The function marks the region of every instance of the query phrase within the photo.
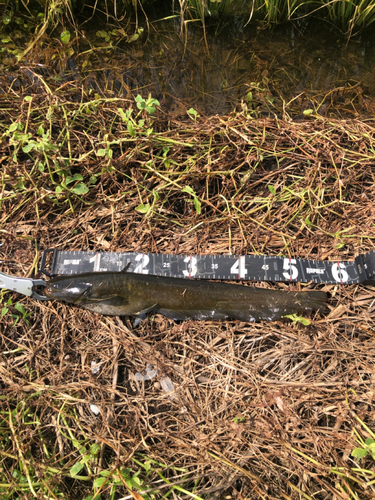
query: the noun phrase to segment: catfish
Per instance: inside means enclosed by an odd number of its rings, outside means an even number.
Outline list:
[[[300,314],[325,308],[326,294],[321,291],[294,291],[274,290],[256,287],[191,279],[175,278],[131,273],[124,271],[120,272],[95,272],[79,274],[70,276],[64,275],[52,278],[47,284],[44,294],[50,299],[59,300],[76,305],[100,314],[114,316],[136,316],[142,318],[148,313],[161,314],[170,319],[177,320],[211,320],[234,319],[246,322],[280,320],[283,316],[296,313]]]

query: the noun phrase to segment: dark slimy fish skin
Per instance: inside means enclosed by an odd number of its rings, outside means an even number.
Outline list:
[[[243,321],[276,320],[287,314],[302,313],[323,308],[326,300],[326,293],[319,291],[307,291],[303,292],[272,290],[224,283],[144,275],[122,272],[96,272],[69,276],[65,275],[53,278],[48,283],[44,293],[50,299],[61,300],[104,315],[130,315],[139,316],[148,312],[158,313],[175,320],[196,319],[225,319],[230,318]]]

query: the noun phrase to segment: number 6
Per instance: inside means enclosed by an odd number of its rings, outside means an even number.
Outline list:
[[[338,282],[342,283],[348,281],[349,276],[346,270],[345,271],[346,268],[344,264],[339,262],[332,265],[332,274],[334,279]]]

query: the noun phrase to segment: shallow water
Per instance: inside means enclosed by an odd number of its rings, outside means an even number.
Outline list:
[[[55,58],[54,70],[33,66],[32,71],[41,73],[47,82],[53,84],[69,81],[97,91],[112,91],[117,95],[128,97],[140,93],[145,97],[149,93],[160,101],[164,110],[176,117],[184,115],[191,106],[202,114],[226,114],[243,101],[257,114],[281,113],[283,109],[295,117],[301,116],[304,110],[314,108],[322,114],[336,116],[373,116],[375,109],[375,43],[374,30],[348,41],[335,30],[329,31],[328,25],[310,18],[268,29],[258,29],[253,23],[246,25],[246,19],[232,16],[221,27],[207,25],[205,35],[199,23],[189,23],[187,32],[181,33],[180,19],[149,21],[149,30],[144,20],[139,22],[145,31],[135,43],[120,42],[115,49],[100,48],[116,43],[114,37],[107,43],[96,35],[99,29],[109,29],[92,22],[85,25],[85,38],[73,46],[75,52],[71,57],[63,59]]]

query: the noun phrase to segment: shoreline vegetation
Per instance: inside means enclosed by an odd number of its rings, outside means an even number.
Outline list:
[[[154,15],[162,10],[164,18],[177,17],[181,19],[181,29],[186,29],[188,24],[199,22],[205,27],[206,22],[236,16],[246,17],[248,23],[254,21],[265,27],[289,21],[296,21],[312,16],[317,18],[339,29],[349,38],[375,22],[375,6],[372,0],[287,0],[175,0],[162,5],[156,0],[145,0],[99,1],[82,3],[76,0],[42,0],[30,2],[17,1],[13,2],[8,1],[2,3],[1,8],[3,12],[2,23],[8,25],[12,23],[14,14],[22,14],[29,18],[32,23],[38,22],[37,33],[39,37],[46,32],[47,28],[51,29],[59,25],[65,27],[67,23],[73,26],[77,26],[77,16],[87,18],[96,14],[121,21],[140,15],[147,18],[149,14]]]
[[[42,302],[0,290],[0,495],[2,500],[160,500],[164,499],[227,500],[369,500],[375,497],[375,316],[375,285],[307,285],[328,293],[328,311],[299,318],[258,324],[235,321],[173,321],[155,314],[134,328],[134,318],[105,317],[58,302]],[[155,2],[95,3],[81,11],[81,3],[56,1],[3,3],[2,65],[13,70],[1,76],[0,136],[0,270],[16,276],[37,276],[41,250],[52,248],[71,250],[127,251],[190,254],[270,254],[330,261],[348,260],[375,248],[375,122],[370,102],[359,83],[330,90],[316,98],[277,99],[268,76],[250,88],[229,114],[207,116],[190,106],[171,114],[154,96],[139,88],[121,96],[112,91],[88,89],[74,81],[48,80],[48,73],[33,60],[69,59],[83,19],[95,14],[108,17],[110,26],[102,35],[134,42]],[[373,21],[373,1],[335,1],[327,2],[282,2],[240,3],[241,12],[264,27],[304,15],[321,16],[351,37]],[[207,30],[210,23],[220,22],[235,4],[228,1],[202,3],[173,2],[169,14],[180,19],[183,37],[192,21]],[[302,290],[301,284],[257,283],[261,288]],[[139,24],[121,32],[118,19],[126,23],[136,14]],[[173,393],[162,390],[166,379],[173,385]],[[57,35],[58,49],[47,42]],[[117,32],[111,32],[115,18]]]

